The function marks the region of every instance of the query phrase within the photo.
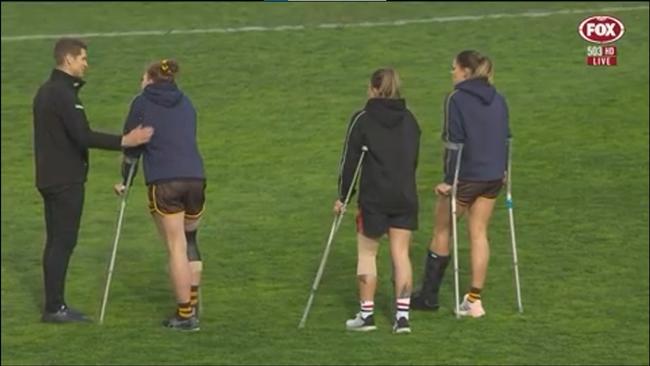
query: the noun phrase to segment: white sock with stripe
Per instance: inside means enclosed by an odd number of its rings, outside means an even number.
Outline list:
[[[409,319],[410,297],[405,297],[407,298],[400,298],[396,300],[396,319],[402,318],[403,317],[407,319],[408,320]]]
[[[361,315],[364,319],[373,314],[374,310],[374,301],[360,301],[360,311]]]

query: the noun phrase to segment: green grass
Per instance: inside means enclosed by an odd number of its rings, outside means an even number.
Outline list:
[[[586,45],[575,29],[590,12],[535,18],[509,18],[374,28],[316,29],[315,25],[524,11],[634,6],[640,3],[542,3],[404,4],[154,3],[67,3],[23,4],[2,2],[2,36],[42,34],[307,24],[306,30],[136,37],[90,38],[88,83],[80,94],[94,129],[118,132],[146,62],[172,56],[181,62],[180,86],[192,97],[199,114],[199,141],[209,179],[207,211],[198,235],[205,264],[203,293],[205,309],[199,334],[177,334],[158,326],[174,306],[165,268],[166,255],[147,210],[142,177],[138,175],[130,200],[119,250],[105,325],[52,326],[39,323],[42,286],[40,260],[44,236],[43,204],[34,186],[31,102],[36,89],[50,73],[52,40],[2,42],[2,364],[648,364],[648,10],[609,12],[623,21],[627,32],[618,43],[619,67],[591,68],[585,65]],[[441,179],[441,145],[439,138],[442,98],[451,88],[449,66],[453,55],[464,48],[477,48],[491,55],[496,65],[496,84],[509,100],[514,147],[513,187],[525,314],[517,315],[512,282],[506,210],[500,204],[491,225],[492,258],[484,297],[488,316],[479,320],[457,320],[451,315],[453,284],[449,270],[442,291],[443,308],[437,313],[412,313],[413,335],[399,338],[390,333],[392,292],[388,252],[383,245],[379,267],[377,333],[347,334],[342,323],[356,311],[354,226],[349,214],[336,239],[306,329],[296,329],[325,244],[336,188],[338,161],[348,119],[365,101],[366,80],[374,69],[387,64],[398,68],[404,82],[403,92],[423,131],[418,183],[421,203],[420,230],[415,233],[411,255],[418,284],[432,225],[433,186]],[[119,154],[93,150],[80,239],[69,269],[66,297],[71,304],[96,316],[99,309],[119,204],[110,188],[119,178]],[[461,237],[461,286],[468,286],[467,239]]]

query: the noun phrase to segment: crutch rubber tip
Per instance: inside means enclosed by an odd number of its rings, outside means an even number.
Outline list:
[[[363,151],[367,152],[369,150],[367,146],[365,145],[363,145],[361,149]]]

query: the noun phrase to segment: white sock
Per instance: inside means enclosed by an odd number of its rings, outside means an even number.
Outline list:
[[[405,297],[407,298],[401,298],[397,299],[396,304],[396,319],[402,318],[403,317],[407,319],[408,320],[409,319],[410,297]]]
[[[373,314],[374,310],[374,301],[360,301],[360,311],[361,315],[364,319]]]

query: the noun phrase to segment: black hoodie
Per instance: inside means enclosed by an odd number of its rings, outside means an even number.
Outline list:
[[[363,110],[356,112],[352,117],[347,133],[340,165],[339,186],[339,199],[344,202],[352,181],[357,164],[362,152],[362,146],[366,146],[368,150],[365,155],[360,174],[359,195],[358,202],[363,209],[387,214],[397,214],[417,212],[418,206],[416,183],[416,172],[419,151],[420,129],[415,117],[406,107],[404,99],[370,98]]]

